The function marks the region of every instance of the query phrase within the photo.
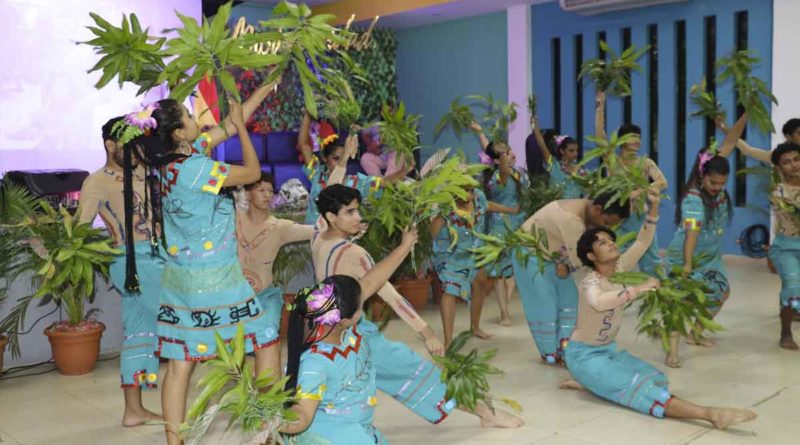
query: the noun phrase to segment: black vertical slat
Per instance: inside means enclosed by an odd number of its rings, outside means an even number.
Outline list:
[[[576,137],[576,139],[579,143],[579,157],[582,157],[582,144],[584,132],[583,111],[583,88],[584,84],[582,79],[578,79],[579,74],[583,63],[583,38],[582,34],[577,34],[574,39],[575,69],[574,78],[577,79],[575,100]]]
[[[736,46],[737,50],[743,50],[748,49],[748,11],[737,11],[735,15],[736,37]],[[738,207],[743,207],[747,205],[747,175],[736,175],[735,184],[735,205]],[[736,149],[735,167],[734,171],[737,172],[746,167],[746,156]],[[739,104],[738,97],[734,91],[737,108],[736,117],[741,116],[744,112],[744,108]],[[747,126],[741,136],[742,140],[747,138]]]
[[[623,98],[623,116],[622,123],[632,123],[632,94]],[[621,33],[622,47],[623,51],[628,48],[632,45],[632,41],[631,28],[627,27],[622,29]],[[630,70],[628,73],[630,77]]]
[[[659,110],[658,89],[658,29],[656,24],[650,24],[647,29],[647,35],[648,43],[651,47],[648,56],[649,75],[648,82],[648,113],[649,143],[649,157],[658,164],[658,114]]]
[[[554,126],[557,132],[561,133],[561,42],[560,38],[553,38],[551,43],[552,47],[553,93],[553,112]]]
[[[686,69],[687,65],[686,54],[686,23],[684,19],[676,22],[676,30],[675,34],[676,42],[676,111],[676,159],[677,163],[676,172],[677,179],[676,184],[677,196],[681,196],[686,180]]]
[[[716,16],[706,16],[704,20],[705,48],[704,74],[707,84],[707,90],[716,96],[716,80],[715,72],[717,35],[716,28]],[[704,127],[705,133],[704,140],[707,145],[715,134],[715,124],[713,120],[709,118],[705,118]]]

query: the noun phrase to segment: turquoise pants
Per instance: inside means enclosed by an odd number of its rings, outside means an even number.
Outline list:
[[[663,418],[667,407],[672,399],[666,376],[654,367],[623,350],[618,350],[616,342],[601,346],[590,345],[586,343],[571,341],[566,353],[566,365],[574,379],[595,395],[615,403],[658,418]]]
[[[359,330],[363,335],[371,351],[376,371],[377,386],[379,390],[391,396],[419,416],[432,423],[437,424],[444,420],[455,407],[455,401],[445,399],[446,386],[441,380],[441,370],[431,362],[423,358],[403,343],[388,340],[372,322],[362,318],[359,324]]]
[[[149,241],[140,241],[135,244],[137,270],[140,282],[141,294],[129,294],[124,288],[126,269],[125,254],[118,256],[110,266],[110,274],[113,285],[120,293],[122,298],[123,343],[120,357],[121,387],[142,387],[153,388],[157,387],[159,368],[159,361],[155,354],[158,341],[156,331],[161,278],[165,260],[160,256],[152,256]]]
[[[544,268],[544,272],[540,274],[538,259],[532,255],[526,264],[522,264],[514,254],[512,260],[515,279],[531,334],[543,359],[550,363],[555,363],[561,360],[569,338],[575,326],[578,300],[578,291],[573,277],[559,278],[556,273],[556,263],[546,262]]]
[[[778,272],[781,278],[782,286],[780,294],[780,302],[782,308],[790,307],[796,312],[800,313],[800,238],[777,235],[770,245],[769,256]]]

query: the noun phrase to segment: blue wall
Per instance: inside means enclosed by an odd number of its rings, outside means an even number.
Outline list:
[[[662,205],[662,217],[658,232],[660,247],[666,247],[675,229],[673,221],[675,202],[678,198],[676,142],[676,100],[685,100],[688,115],[695,111],[687,96],[691,85],[698,83],[704,75],[705,47],[704,18],[716,15],[716,57],[720,58],[735,48],[735,12],[748,10],[748,48],[755,50],[763,61],[754,73],[769,84],[771,79],[772,0],[691,0],[688,2],[599,15],[590,17],[567,13],[561,10],[556,2],[532,6],[533,88],[539,99],[539,111],[543,126],[552,126],[554,108],[551,40],[556,37],[561,38],[561,132],[575,135],[575,113],[582,114],[585,135],[594,133],[594,87],[587,82],[584,90],[581,110],[576,110],[575,101],[577,86],[574,75],[575,65],[575,35],[583,35],[583,61],[597,57],[597,33],[605,30],[608,44],[618,53],[621,46],[622,28],[631,27],[632,43],[640,48],[647,43],[647,25],[656,24],[658,39],[658,88],[659,94],[657,147],[659,165],[671,184],[667,192],[673,198]],[[633,74],[632,120],[642,127],[642,154],[647,154],[650,137],[647,125],[649,68],[646,56],[639,60],[644,72]],[[724,248],[725,253],[741,253],[735,240],[743,229],[754,223],[769,224],[767,215],[750,207],[736,207],[732,224],[728,231]],[[676,43],[675,22],[679,20],[686,20],[686,97],[676,98]],[[686,179],[698,150],[706,145],[704,124],[701,118],[686,117]],[[623,106],[620,98],[610,98],[607,112],[607,128],[612,131],[619,127],[623,118]],[[732,82],[717,85],[717,95],[731,120],[735,113]],[[746,197],[748,205],[767,203],[767,197],[752,178],[748,178]],[[769,138],[751,128],[746,139],[753,145],[759,147],[769,147]],[[727,190],[735,200],[735,176],[731,175]],[[734,165],[733,155],[729,161]]]
[[[507,101],[507,25],[505,12],[501,12],[397,31],[398,45],[397,67],[399,95],[411,112],[423,115],[420,123],[421,141],[423,146],[422,159],[426,159],[437,147],[461,147],[476,161],[479,148],[478,139],[469,134],[462,135],[460,142],[449,129],[441,135],[433,145],[433,130],[442,115],[447,111],[452,100],[460,96],[491,93],[497,98]]]
[[[246,18],[248,24],[258,25],[258,21],[265,21],[271,18],[271,12],[277,2],[273,4],[256,3],[244,2],[233,7],[231,13],[231,19],[234,25],[238,19],[243,16]]]

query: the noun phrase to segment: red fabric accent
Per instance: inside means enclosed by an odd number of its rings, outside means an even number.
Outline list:
[[[217,184],[217,180],[215,179],[209,179],[208,184],[214,186]]]
[[[436,409],[440,412],[442,416],[432,424],[437,425],[443,421],[448,417],[448,413],[443,410],[442,407],[446,402],[444,398],[436,405]]]
[[[321,141],[328,137],[332,135],[337,134],[331,125],[326,121],[321,121],[319,127],[318,137],[320,141]]]
[[[199,92],[205,101],[215,120],[218,124],[220,121],[220,112],[218,104],[218,96],[214,80],[207,76],[199,82],[198,87]]]
[[[349,344],[344,350],[338,349],[340,348],[334,346],[331,352],[320,351],[317,344],[311,346],[310,351],[324,356],[330,360],[334,361],[337,354],[342,356],[343,358],[347,358],[351,352],[357,353],[360,349],[362,342],[363,337],[357,332],[357,329],[354,325],[353,332],[356,338],[356,342],[355,346]]]
[[[209,360],[217,358],[217,355],[193,356],[190,355],[187,345],[183,340],[159,336],[158,346],[155,355],[161,358],[163,343],[171,343],[181,345],[184,351],[184,360],[187,361],[203,362]],[[279,337],[266,343],[260,344],[256,343],[256,337],[255,333],[251,333],[244,336],[244,340],[250,340],[253,345],[253,349],[254,351],[266,348],[281,341]],[[225,344],[229,344],[234,340],[232,338],[224,340]]]

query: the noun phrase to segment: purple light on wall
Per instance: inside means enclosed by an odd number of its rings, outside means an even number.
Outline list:
[[[118,26],[123,13],[136,13],[143,25],[149,27],[151,35],[181,25],[174,11],[197,18],[201,17],[201,0],[139,0],[119,1],[76,0],[64,1],[38,0],[0,0],[0,27],[3,31],[3,44],[0,48],[0,175],[10,170],[77,168],[92,171],[101,167],[106,160],[101,138],[101,126],[110,118],[135,110],[143,103],[148,103],[164,97],[166,91],[154,91],[145,96],[136,97],[137,86],[127,86],[120,90],[113,82],[100,91],[92,87],[100,77],[100,72],[85,73],[99,60],[90,47],[74,43],[92,39],[94,35],[85,27],[94,24],[88,12],[95,12]]]

